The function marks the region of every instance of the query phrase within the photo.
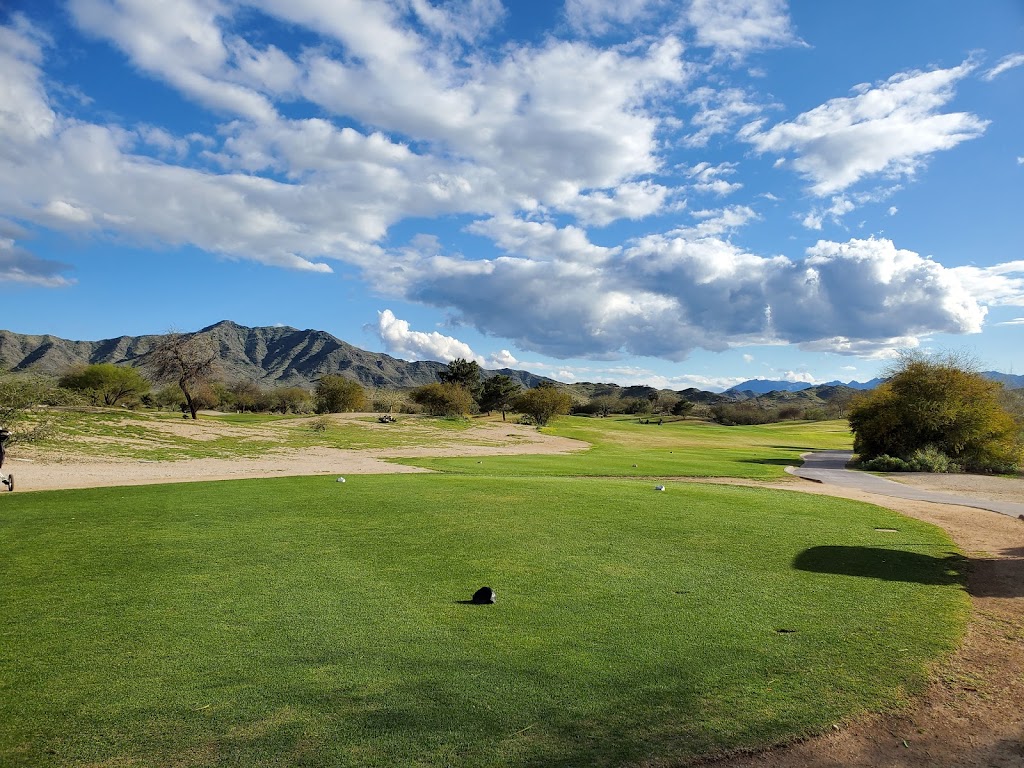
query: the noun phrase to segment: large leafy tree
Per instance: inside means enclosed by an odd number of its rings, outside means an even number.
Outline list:
[[[941,452],[965,469],[971,471],[998,471],[1016,466],[1021,458],[1021,425],[1001,406],[1000,397],[1002,386],[981,376],[970,363],[954,355],[926,356],[918,354],[905,354],[893,368],[887,381],[855,402],[850,411],[849,421],[855,436],[854,449],[863,460],[886,455],[910,461],[916,452],[930,448]]]
[[[124,402],[136,401],[149,391],[151,384],[137,369],[126,366],[119,366],[109,363],[102,363],[76,368],[65,374],[58,383],[61,387],[80,392],[98,403],[109,406],[114,406]]]
[[[160,338],[147,361],[157,380],[175,383],[181,391],[192,419],[196,419],[203,400],[199,396],[200,390],[208,387],[219,371],[219,352],[210,337],[193,334],[184,334],[173,331]]]
[[[529,416],[539,426],[545,426],[551,418],[555,416],[569,413],[573,403],[572,397],[566,390],[543,384],[533,389],[526,390],[516,397],[514,401],[514,409]]]
[[[483,382],[480,398],[480,409],[489,413],[493,410],[501,411],[503,422],[506,417],[506,412],[512,408],[512,403],[521,390],[522,386],[507,375],[498,374]]]

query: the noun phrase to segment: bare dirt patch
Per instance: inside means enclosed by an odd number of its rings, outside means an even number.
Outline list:
[[[891,473],[884,476],[888,479],[911,486],[924,489],[958,494],[997,501],[1024,502],[1024,477],[1018,478],[955,474],[903,473]]]
[[[424,469],[391,463],[386,459],[412,457],[449,457],[568,453],[584,450],[590,446],[579,441],[544,434],[529,426],[497,422],[480,422],[446,440],[440,440],[431,445],[359,450],[351,450],[322,447],[296,449],[278,448],[259,458],[206,458],[171,461],[154,461],[117,457],[89,459],[73,454],[48,455],[27,450],[5,462],[4,470],[16,474],[19,491],[55,490],[77,488],[328,474],[344,475],[428,472]],[[202,421],[171,427],[187,431],[194,439],[213,439],[231,429],[249,437],[253,431]]]

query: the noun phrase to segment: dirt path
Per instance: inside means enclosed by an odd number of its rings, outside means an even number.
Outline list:
[[[906,712],[863,717],[816,738],[752,755],[738,755],[704,764],[733,768],[860,768],[965,768],[969,767],[1020,768],[1024,765],[1024,622],[1024,521],[972,508],[885,497],[793,479],[768,486],[809,493],[822,493],[875,503],[945,528],[972,562],[968,585],[974,610],[963,647],[937,668],[930,687]],[[14,460],[3,468],[17,474],[18,491],[294,475],[416,472],[420,469],[384,462],[385,458],[403,456],[458,456],[571,452],[586,447],[575,441],[543,435],[533,429],[514,425],[484,426],[473,435],[463,434],[457,443],[426,448],[352,451],[323,448],[284,452],[261,460],[202,459],[163,463],[130,461],[44,463]],[[939,478],[935,490],[999,495],[1016,492],[1019,487],[973,478]],[[914,485],[928,485],[927,476],[913,478]],[[749,480],[724,482],[764,486]],[[465,445],[467,436],[479,444]]]

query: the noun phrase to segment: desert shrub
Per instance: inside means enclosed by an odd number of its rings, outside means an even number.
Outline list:
[[[757,425],[775,422],[779,420],[777,410],[762,407],[754,403],[747,402],[739,403],[720,403],[711,407],[712,417],[715,421],[726,426],[745,425]]]
[[[913,471],[911,465],[905,460],[895,457],[883,454],[869,459],[859,461],[857,465],[864,470],[882,472],[898,472]]]
[[[526,390],[516,397],[513,404],[515,410],[530,417],[537,426],[545,426],[552,417],[569,413],[573,403],[571,395],[565,390],[551,386],[539,386],[533,389]]]
[[[309,423],[308,428],[315,433],[324,433],[331,424],[330,418],[326,415],[322,415],[313,419]]]
[[[463,386],[452,383],[431,383],[413,390],[410,394],[410,399],[422,407],[425,412],[432,416],[459,417],[469,414],[475,405],[475,401],[471,392]]]
[[[804,418],[804,412],[802,408],[798,406],[791,405],[782,407],[777,411],[777,418],[780,420],[796,420]]]
[[[363,388],[358,382],[339,375],[325,375],[318,381],[314,397],[316,413],[337,413],[360,410],[365,407],[366,400]]]
[[[274,389],[269,393],[270,407],[272,411],[284,414],[293,413],[299,414],[312,412],[314,408],[312,395],[307,389],[297,386],[291,387],[279,387]]]
[[[673,415],[685,417],[689,415],[694,411],[696,407],[695,403],[684,399],[680,399],[672,406],[671,411]]]
[[[919,472],[942,473],[956,473],[961,471],[961,467],[935,446],[930,445],[916,451],[911,457],[908,463],[913,471]]]

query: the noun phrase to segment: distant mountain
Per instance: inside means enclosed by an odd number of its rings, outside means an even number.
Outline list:
[[[851,381],[849,382],[842,382],[838,380],[827,382],[825,386],[843,386],[858,390],[868,390],[873,389],[883,382],[886,379],[880,378],[873,378],[866,382]]]
[[[1000,382],[1008,389],[1015,389],[1024,388],[1024,375],[1007,374],[991,371],[987,371],[981,374],[992,380]]]
[[[355,380],[367,387],[413,387],[437,381],[437,374],[446,364],[433,361],[408,362],[355,347],[323,331],[297,329],[289,327],[245,327],[230,321],[223,321],[198,331],[196,335],[209,337],[219,351],[223,379],[227,381],[254,381],[265,386],[311,385],[324,375],[339,374]],[[71,341],[49,335],[35,336],[0,330],[0,369],[60,375],[74,365],[104,363],[142,367],[162,335],[126,336],[100,341]],[[526,371],[503,369],[483,372],[486,379],[501,372],[529,388],[550,380]]]
[[[766,394],[770,392],[794,392],[809,388],[815,385],[804,382],[797,382],[778,380],[755,379],[746,381],[725,390],[725,394],[742,393]]]

